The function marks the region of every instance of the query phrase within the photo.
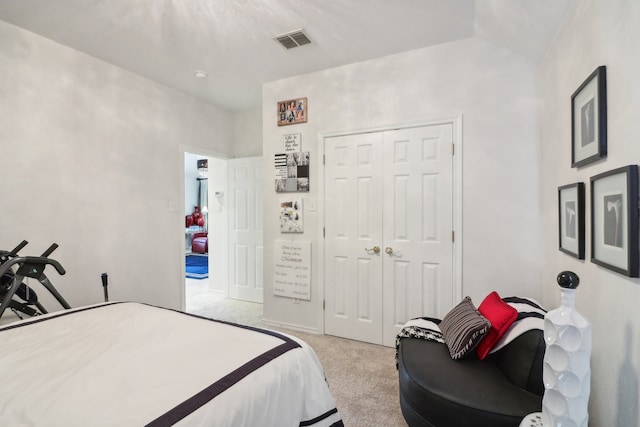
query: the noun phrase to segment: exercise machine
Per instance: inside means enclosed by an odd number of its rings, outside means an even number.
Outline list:
[[[48,257],[59,247],[55,242],[41,256],[19,256],[18,252],[29,243],[24,240],[11,251],[0,251],[0,297],[1,301],[0,308],[0,318],[8,307],[12,311],[22,320],[22,313],[31,316],[37,316],[48,312],[38,300],[36,292],[29,286],[22,281],[28,278],[36,279],[60,304],[65,309],[72,308],[53,285],[44,272],[45,268],[51,264],[60,276],[67,273],[59,262]]]

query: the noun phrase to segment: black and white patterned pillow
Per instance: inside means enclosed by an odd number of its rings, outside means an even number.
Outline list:
[[[460,359],[472,351],[485,336],[490,329],[491,323],[484,317],[480,313],[474,305],[470,297],[467,296],[456,306],[448,313],[444,317],[439,325],[452,359]]]

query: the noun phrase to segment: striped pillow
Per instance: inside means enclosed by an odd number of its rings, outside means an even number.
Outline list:
[[[444,340],[449,350],[452,359],[460,359],[472,351],[485,336],[490,329],[491,323],[484,317],[480,313],[473,304],[470,297],[467,296],[443,318],[439,326],[443,334]]]

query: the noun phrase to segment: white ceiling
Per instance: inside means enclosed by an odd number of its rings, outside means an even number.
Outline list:
[[[287,77],[475,36],[539,61],[558,30],[568,10],[578,0],[0,0],[0,19],[106,61],[230,111],[238,111],[257,108],[261,105],[261,83]],[[274,41],[273,36],[302,28],[313,43],[287,51]],[[207,79],[195,79],[195,70],[207,71]]]

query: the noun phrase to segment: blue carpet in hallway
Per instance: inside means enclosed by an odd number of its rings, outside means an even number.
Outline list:
[[[194,279],[203,279],[208,277],[208,256],[196,255],[186,255],[186,277]]]

